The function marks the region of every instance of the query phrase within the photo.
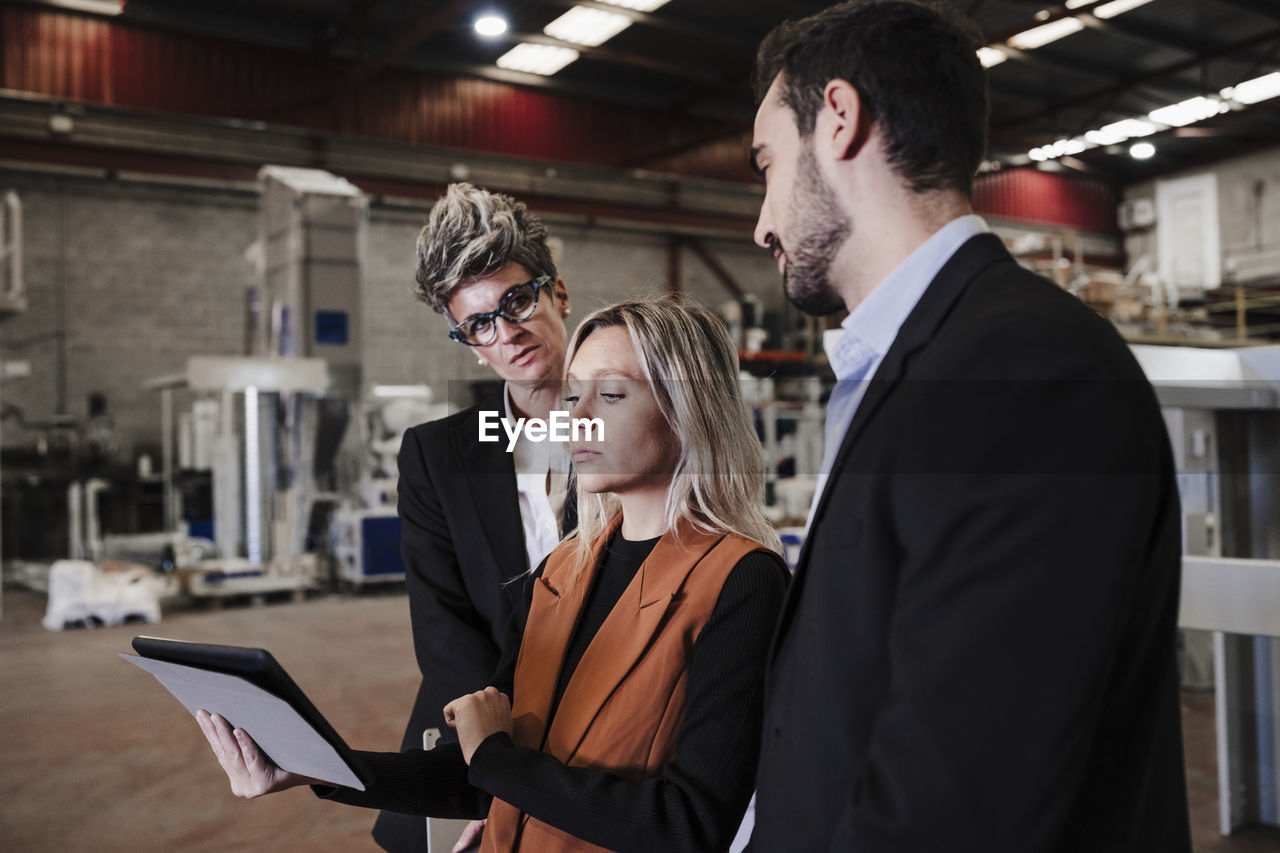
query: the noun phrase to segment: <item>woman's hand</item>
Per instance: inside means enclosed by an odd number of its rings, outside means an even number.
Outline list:
[[[229,779],[233,794],[240,797],[251,798],[317,781],[282,770],[263,755],[258,746],[243,729],[233,729],[225,719],[200,709],[196,714],[197,721]]]
[[[452,849],[452,853],[465,853],[465,851],[479,849],[483,830],[487,823],[487,819],[471,820]]]
[[[464,759],[469,766],[474,752],[482,741],[494,733],[505,732],[510,735],[513,730],[510,699],[491,686],[481,691],[459,697],[444,707],[445,723],[456,730]]]

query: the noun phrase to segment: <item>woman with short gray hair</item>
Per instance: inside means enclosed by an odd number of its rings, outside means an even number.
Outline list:
[[[515,198],[457,182],[434,205],[417,241],[416,296],[448,320],[452,340],[471,349],[505,384],[499,393],[446,418],[414,427],[405,434],[399,456],[398,507],[402,525],[401,542],[416,655],[422,679],[401,746],[402,750],[422,747],[425,731],[440,733],[444,743],[454,739],[441,714],[446,702],[485,686],[498,664],[505,629],[516,600],[505,583],[538,564],[575,524],[574,501],[565,497],[569,463],[562,445],[534,444],[521,436],[509,454],[506,440],[485,444],[478,440],[482,411],[512,418],[547,418],[552,409],[561,408],[560,389],[567,339],[564,321],[570,310],[568,293],[556,270],[544,224]],[[374,826],[374,840],[392,853],[419,853],[426,848],[423,819],[384,811]],[[477,836],[480,824],[471,825],[458,846],[465,846]]]

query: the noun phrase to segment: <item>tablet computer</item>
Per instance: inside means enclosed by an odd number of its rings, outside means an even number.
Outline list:
[[[158,667],[127,655],[122,656],[154,675],[193,714],[198,707],[221,715],[231,723],[248,731],[265,754],[285,770],[363,790],[372,780],[372,775],[274,657],[266,649],[201,643],[137,635],[131,644],[140,657],[162,663]],[[351,772],[349,777],[334,769],[335,757]],[[300,722],[310,729],[313,735],[300,728]]]

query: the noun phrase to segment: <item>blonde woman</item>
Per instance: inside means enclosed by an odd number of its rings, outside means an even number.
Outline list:
[[[654,302],[626,302],[599,311],[584,320],[570,342],[566,401],[574,418],[599,419],[604,438],[571,443],[579,499],[579,535],[562,543],[524,583],[523,607],[516,612],[504,657],[488,688],[449,702],[444,714],[459,743],[427,752],[361,753],[376,779],[367,791],[317,786],[317,794],[346,803],[435,816],[489,817],[481,848],[486,851],[727,850],[753,790],[762,709],[760,691],[766,651],[787,582],[776,534],[761,514],[764,461],[738,390],[736,353],[720,321],[701,307],[668,297]],[[311,782],[270,766],[247,734],[201,712],[200,723],[239,796],[251,797]]]

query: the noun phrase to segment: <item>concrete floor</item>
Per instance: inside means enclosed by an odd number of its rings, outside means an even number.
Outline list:
[[[396,749],[417,682],[404,594],[388,591],[215,611],[168,611],[160,624],[48,632],[38,624],[46,604],[42,595],[11,587],[4,590],[0,640],[0,850],[15,853],[43,851],[250,851],[275,849],[321,851],[377,851],[368,834],[374,813],[323,802],[303,788],[252,802],[235,798],[193,720],[149,675],[117,659],[137,633],[269,648],[352,747],[374,749]],[[1195,848],[1198,853],[1280,852],[1280,831],[1257,828],[1224,839],[1217,834],[1217,795],[1212,694],[1185,693],[1183,707]]]

